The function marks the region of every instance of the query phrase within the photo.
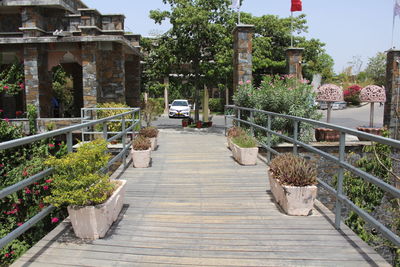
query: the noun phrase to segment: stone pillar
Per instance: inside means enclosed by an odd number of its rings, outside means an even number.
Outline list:
[[[92,42],[90,43],[82,43],[82,69],[83,91],[83,103],[84,107],[93,107],[97,104],[97,100],[98,92],[100,89],[99,80],[98,82],[99,76],[99,69],[97,65],[98,64],[97,49],[97,43]]]
[[[291,47],[286,50],[287,72],[290,75],[294,75],[299,79],[303,79],[302,72],[302,56],[304,49],[305,48],[299,48]]]
[[[169,94],[168,95],[169,85],[169,78],[168,76],[164,78],[164,100],[165,106],[164,113],[168,114],[169,110],[169,98],[168,100]]]
[[[248,25],[240,24],[242,25],[237,25],[233,32],[234,38],[234,42],[233,46],[234,50],[233,69],[234,70],[233,77],[233,91],[230,92],[230,97],[232,97],[234,92],[237,91],[239,82],[241,81],[245,82],[248,80],[252,81],[252,41],[254,30],[255,30],[254,25]]]
[[[129,55],[126,59],[125,65],[126,81],[126,87],[125,92],[126,102],[129,106],[134,107],[140,107],[140,91],[141,79],[140,75],[141,70],[140,65],[140,59],[138,56],[134,55]]]
[[[24,63],[25,85],[26,104],[31,104],[35,105],[38,111],[38,117],[51,117],[51,99],[52,95],[51,90],[51,79],[47,67],[47,53],[46,49],[40,45],[26,45],[24,49]]]
[[[394,139],[400,140],[400,101],[400,50],[389,50],[387,53],[386,80],[386,87],[385,87],[387,99],[384,108],[384,127],[388,128],[390,133],[390,137]],[[399,176],[400,172],[400,162],[398,161],[400,158],[400,151],[397,149],[392,149],[392,157],[398,160],[393,160],[393,172]],[[392,176],[393,184],[398,188],[400,188],[400,181],[394,176]]]
[[[384,109],[384,126],[388,128],[390,132],[390,137],[399,140],[400,138],[400,123],[399,119],[400,105],[400,70],[399,66],[400,62],[400,50],[389,50],[387,53],[386,80],[386,87],[385,87],[387,98]]]
[[[101,70],[100,74],[101,80],[101,94],[100,99],[97,100],[100,102],[108,102],[125,103],[125,56],[123,45],[118,43],[102,43],[99,52],[101,56]],[[97,63],[98,67],[99,65],[98,61]]]

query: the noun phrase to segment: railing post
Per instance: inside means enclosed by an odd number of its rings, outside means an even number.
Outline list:
[[[224,106],[224,125],[225,125],[224,130],[224,134],[226,137],[227,133],[227,108],[228,107]]]
[[[269,132],[267,132],[267,146],[270,150],[271,146],[271,133]],[[271,115],[268,115],[267,128],[270,132],[271,128]],[[269,149],[267,152],[267,161],[270,162],[271,160],[271,153]]]
[[[107,139],[108,131],[107,127],[108,129],[107,124],[107,122],[104,122],[103,125],[103,137],[106,141]]]
[[[254,114],[252,109],[250,112],[250,122],[253,123],[254,123]],[[252,124],[250,127],[250,132],[253,137],[254,135],[254,128]]]
[[[336,199],[335,221],[335,225],[336,229],[340,229],[341,220],[341,216],[342,204],[340,198],[339,200],[339,196],[343,194],[343,186],[344,172],[344,168],[340,167],[338,174],[337,192]],[[341,132],[340,133],[339,156],[339,161],[342,162],[345,160],[345,133]]]
[[[68,153],[74,152],[73,151],[73,143],[72,136],[72,132],[68,132],[66,138],[67,136],[67,149]]]
[[[298,147],[296,142],[298,141],[298,128],[299,122],[296,120],[294,120],[294,133],[293,137],[294,141],[293,146],[293,154],[298,155]]]
[[[237,118],[240,120],[241,118],[241,110],[239,109],[237,109]],[[237,126],[240,127],[241,127],[240,121],[239,121],[237,121]]]
[[[126,146],[126,129],[125,118],[126,117],[122,116],[122,133],[123,131],[122,139],[122,143],[123,151],[125,151]],[[123,157],[122,155],[123,161],[123,165],[125,169],[126,167],[126,152],[124,152]]]

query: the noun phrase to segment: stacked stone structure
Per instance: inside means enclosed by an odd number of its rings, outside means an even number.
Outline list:
[[[16,58],[24,63],[25,79],[25,90],[16,101],[23,103],[23,108],[28,104],[33,104],[37,106],[41,117],[51,117],[51,100],[54,95],[51,86],[51,70],[60,63],[68,73],[73,76],[74,84],[74,100],[77,116],[81,107],[90,107],[102,102],[125,102],[133,107],[139,105],[140,85],[140,62],[141,56],[139,44],[140,35],[126,34],[124,30],[124,15],[118,14],[101,15],[96,9],[90,9],[82,2],[78,0],[38,0],[32,1],[0,0],[0,66],[12,63]],[[1,95],[0,110],[4,105],[6,96]]]

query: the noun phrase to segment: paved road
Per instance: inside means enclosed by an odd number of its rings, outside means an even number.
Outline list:
[[[354,107],[348,108],[341,110],[333,110],[332,112],[331,123],[346,127],[352,128],[356,128],[360,126],[365,126],[369,125],[370,111],[370,105],[368,104],[360,107]],[[182,129],[181,124],[181,119],[169,119],[167,115],[163,115],[156,120],[153,124],[161,129]],[[383,124],[383,113],[384,107],[378,105],[380,104],[375,104],[374,126],[381,127]],[[212,130],[214,132],[222,133],[224,125],[224,116],[213,116],[212,122],[214,126]],[[326,121],[326,110],[319,111],[324,115],[321,121]]]
[[[370,117],[370,105],[369,104],[359,107],[354,107],[348,108],[341,110],[332,110],[331,123],[346,127],[352,128],[356,128],[360,126],[368,126]],[[375,104],[374,122],[374,126],[381,127],[383,124],[383,114],[384,106],[379,106],[379,104]],[[322,111],[323,117],[320,121],[326,121],[327,110]]]

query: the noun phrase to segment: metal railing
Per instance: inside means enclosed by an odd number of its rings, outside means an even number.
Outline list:
[[[0,150],[3,150],[17,147],[37,141],[63,135],[66,135],[66,142],[68,153],[73,152],[73,141],[72,134],[73,132],[91,127],[97,124],[102,124],[103,128],[103,138],[110,142],[122,138],[122,150],[108,162],[107,166],[99,171],[103,172],[107,172],[108,168],[117,161],[122,158],[123,160],[124,168],[127,165],[126,158],[130,148],[131,144],[126,144],[126,140],[127,134],[132,132],[136,125],[140,125],[140,116],[134,116],[140,113],[140,108],[134,108],[127,112],[105,118],[76,125],[44,133],[0,143]],[[56,208],[51,205],[41,211],[33,217],[0,240],[0,249],[1,249],[10,242],[17,238],[32,227],[34,225],[52,212]],[[49,168],[39,173],[34,175],[0,191],[0,200],[34,183],[39,180],[49,176],[53,173],[54,169],[53,168]],[[122,131],[107,139],[108,133],[107,124],[112,121],[119,119],[119,117],[122,127]],[[126,127],[126,116],[131,116],[131,126]]]
[[[227,119],[231,119],[239,126],[242,124],[248,125],[252,134],[255,128],[267,132],[267,142],[258,144],[267,150],[267,157],[268,163],[271,159],[271,153],[276,155],[280,153],[273,149],[271,143],[271,138],[273,134],[293,144],[293,153],[297,155],[299,146],[337,164],[339,167],[336,189],[332,187],[320,179],[317,180],[321,186],[336,197],[335,218],[335,227],[340,230],[341,224],[341,216],[342,205],[345,205],[374,227],[385,237],[397,246],[400,246],[400,237],[393,232],[369,214],[359,207],[343,194],[343,187],[344,171],[347,170],[368,182],[372,183],[391,195],[396,198],[400,198],[400,189],[397,188],[381,180],[380,178],[370,174],[352,165],[345,161],[345,142],[346,134],[357,136],[371,141],[390,146],[396,149],[400,149],[400,141],[387,138],[362,132],[348,128],[309,119],[254,109],[234,106],[234,105],[225,106],[225,130],[227,127]],[[299,140],[298,132],[300,123],[305,123],[335,130],[340,132],[339,149],[339,158],[316,148]],[[293,138],[272,130],[271,125],[274,117],[279,117],[293,121]],[[253,122],[254,115],[257,113],[267,115],[267,121],[266,126],[259,125]],[[243,119],[243,112],[249,112],[248,118],[252,121]],[[227,115],[228,110],[233,110],[235,115]]]

